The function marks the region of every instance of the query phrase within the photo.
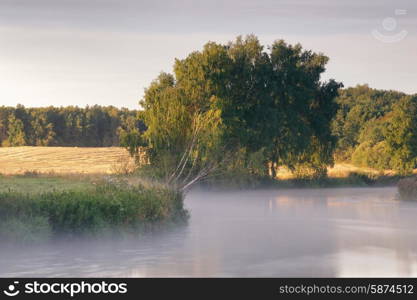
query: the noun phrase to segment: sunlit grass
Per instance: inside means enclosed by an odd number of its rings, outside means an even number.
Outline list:
[[[0,192],[7,192],[12,191],[26,193],[40,193],[52,191],[79,190],[87,190],[93,188],[93,185],[91,183],[92,178],[81,177],[71,176],[64,177],[41,175],[43,176],[0,176]]]

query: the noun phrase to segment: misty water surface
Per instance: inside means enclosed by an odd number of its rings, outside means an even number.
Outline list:
[[[134,277],[152,276],[161,277],[172,276],[179,277],[188,276],[209,277],[248,276],[252,277],[291,276],[417,276],[417,203],[395,201],[396,188],[347,188],[343,189],[318,189],[229,192],[192,192],[186,196],[186,205],[192,214],[189,224],[171,231],[147,236],[136,240],[118,240],[55,242],[47,245],[15,248],[1,248],[0,263],[0,277],[46,276],[83,277],[97,276]]]

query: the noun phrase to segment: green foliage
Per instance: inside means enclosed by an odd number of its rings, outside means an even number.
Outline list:
[[[126,146],[130,149],[140,146],[147,146],[149,156],[154,176],[174,185],[183,186],[187,184],[187,180],[192,180],[197,176],[205,176],[206,168],[211,168],[210,163],[218,161],[219,150],[220,146],[219,141],[221,122],[218,109],[198,107],[190,100],[180,87],[176,86],[171,75],[162,73],[145,92],[145,96],[141,104],[145,108],[143,115],[147,128],[142,137],[138,137],[143,143],[126,142]]]
[[[358,85],[358,86],[341,90],[340,95],[337,99],[339,108],[332,122],[332,132],[338,139],[336,152],[338,157],[342,159],[349,159],[358,145],[365,141],[371,141],[373,145],[383,140],[381,130],[385,122],[395,103],[405,95],[398,92],[372,89],[367,85]]]
[[[381,170],[392,169],[402,175],[410,173],[416,167],[417,159],[417,119],[416,114],[417,110],[416,97],[393,91],[384,91],[372,89],[365,85],[342,90],[338,100],[340,108],[333,121],[332,128],[333,132],[338,138],[337,154],[340,159],[351,159],[353,163],[359,166],[370,167]]]
[[[2,223],[1,237],[7,239],[25,239],[29,240],[39,238],[38,233],[43,237],[48,237],[50,233],[54,235],[63,234],[77,235],[102,233],[103,231],[118,232],[134,232],[157,225],[173,222],[182,222],[187,219],[188,213],[183,207],[183,194],[161,187],[146,188],[142,186],[131,186],[121,181],[116,182],[99,184],[94,190],[77,190],[51,191],[43,193],[26,194],[21,192],[8,191],[0,193],[0,219]]]
[[[376,144],[372,144],[372,142],[366,141],[358,146],[355,150],[352,155],[352,161],[355,165],[363,167],[370,167],[374,168],[378,170],[386,170],[391,168],[391,157],[387,143],[383,141]]]
[[[358,139],[359,143],[351,155],[352,162],[357,166],[374,168],[378,170],[386,170],[391,168],[391,156],[389,151],[389,147],[386,141],[385,132],[388,125],[388,121],[390,117],[390,113],[387,113],[386,115],[377,119],[372,119],[364,124],[359,134]]]
[[[388,125],[385,131],[385,136],[391,158],[391,165],[393,169],[398,171],[401,174],[409,174],[416,167],[417,161],[417,96],[408,96],[401,99],[394,107],[391,119],[389,120]]]
[[[141,104],[144,109],[143,115],[147,130],[139,137],[135,132],[133,137],[126,138],[124,145],[134,153],[135,148],[146,146],[155,173],[169,181],[173,178],[180,178],[183,183],[192,178],[204,177],[214,166],[229,169],[242,167],[250,169],[253,174],[270,174],[275,177],[274,171],[277,165],[286,165],[292,167],[303,165],[313,170],[318,174],[324,174],[327,166],[333,163],[333,151],[337,142],[331,132],[330,125],[338,106],[334,100],[341,85],[333,80],[326,82],[319,80],[329,59],[322,54],[304,50],[299,44],[292,46],[281,40],[277,41],[266,52],[255,36],[251,35],[244,38],[240,37],[226,45],[210,42],[205,45],[202,51],[195,51],[182,60],[175,60],[174,75],[163,73],[147,88]]]
[[[328,82],[320,82],[320,76],[324,72],[328,58],[322,54],[303,50],[300,44],[291,47],[281,40],[273,44],[271,52],[271,63],[275,71],[273,85],[274,101],[280,116],[280,122],[274,123],[272,142],[269,146],[269,159],[275,164],[285,165],[293,169],[298,165],[312,166],[318,170],[325,166],[333,163],[333,152],[336,142],[330,130],[330,123],[336,112],[338,107],[334,100],[338,94],[338,90],[342,85],[332,80]]]
[[[355,148],[360,142],[359,138],[363,129],[368,130],[367,123],[385,117],[388,113],[392,111],[393,105],[406,95],[400,92],[371,89],[368,85],[359,85],[353,88],[348,88],[340,91],[340,96],[336,99],[340,107],[333,121],[332,126],[333,133],[338,137],[338,152],[349,151],[349,149]]]
[[[26,136],[24,131],[24,127],[23,123],[20,119],[16,119],[15,115],[11,115],[8,120],[9,126],[8,134],[8,138],[6,144],[6,145],[15,146],[22,146],[26,145]]]
[[[130,155],[135,158],[136,162],[140,160],[140,148],[146,146],[146,141],[143,140],[142,134],[138,129],[134,128],[135,129],[127,130],[122,129],[119,131],[120,145],[120,146],[124,147],[128,150]]]
[[[71,106],[65,107],[26,108],[19,104],[16,108],[2,106],[0,109],[0,143],[4,146],[92,146],[100,147],[103,146],[119,146],[119,136],[127,131],[130,132],[135,130],[142,131],[146,129],[143,124],[137,111],[130,111],[126,109],[120,109],[110,106],[108,107],[96,106],[81,108]]]

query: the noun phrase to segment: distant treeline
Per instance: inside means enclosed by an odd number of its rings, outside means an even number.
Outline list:
[[[380,170],[393,169],[405,174],[410,172],[417,167],[417,96],[399,92],[373,89],[366,85],[359,85],[355,87],[341,90],[340,95],[336,100],[339,106],[337,113],[333,120],[332,131],[338,141],[335,154],[338,160],[349,160],[356,165],[375,168]]]
[[[111,106],[94,106],[83,108],[73,106],[63,107],[57,107],[27,108],[21,105],[17,105],[17,107],[0,107],[0,144],[5,147],[10,146],[77,146],[92,147],[115,146],[119,146],[119,135],[126,131],[139,130],[144,130],[144,126],[140,119],[136,110],[121,109]]]

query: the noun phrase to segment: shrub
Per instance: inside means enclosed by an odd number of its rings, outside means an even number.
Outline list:
[[[77,235],[82,234],[95,234],[108,231],[115,232],[135,231],[154,227],[161,224],[182,222],[187,219],[188,213],[183,207],[183,196],[178,192],[164,188],[145,188],[141,186],[132,186],[120,183],[104,183],[99,185],[93,190],[81,190],[55,191],[39,194],[27,194],[12,191],[0,193],[0,216],[1,224],[0,237],[15,238],[19,234],[22,240],[28,239],[40,232],[42,236],[48,236],[48,231],[54,235],[61,234]]]
[[[398,182],[398,186],[399,198],[403,200],[417,200],[417,177],[411,177],[402,179]]]
[[[381,170],[391,169],[391,156],[389,153],[388,147],[385,141],[373,145],[369,142],[364,142],[358,146],[352,155],[352,162],[356,165],[362,167],[369,167]]]

